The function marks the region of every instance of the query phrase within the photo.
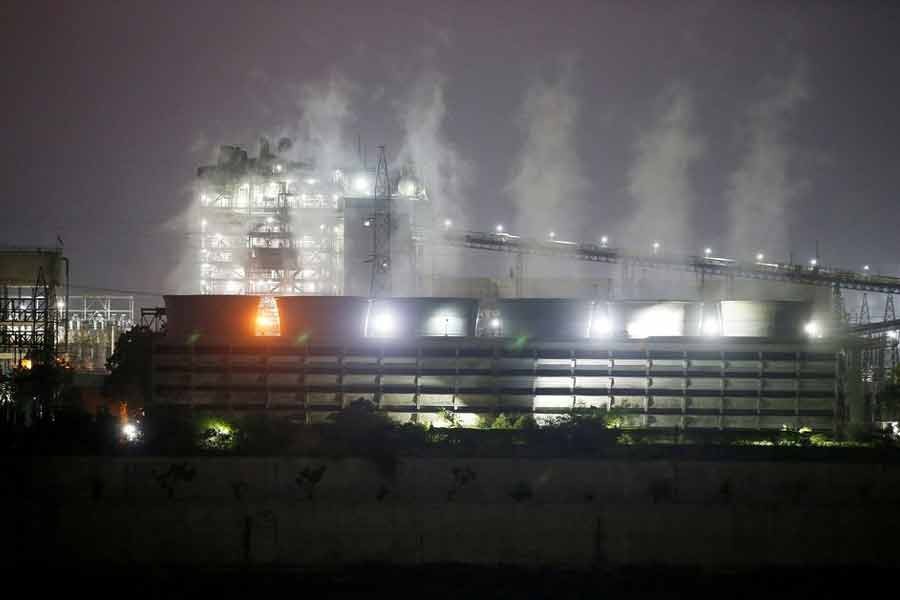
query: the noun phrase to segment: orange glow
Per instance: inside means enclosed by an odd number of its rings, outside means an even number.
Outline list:
[[[256,324],[258,328],[263,329],[268,329],[272,327],[273,323],[272,319],[267,315],[263,314],[259,314],[256,318]]]
[[[31,370],[33,365],[32,360],[27,358],[23,358],[20,362],[20,366],[24,369],[29,370]]]

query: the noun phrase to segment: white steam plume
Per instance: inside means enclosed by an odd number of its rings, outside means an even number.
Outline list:
[[[303,84],[300,89],[299,103],[302,112],[297,133],[298,152],[303,153],[298,158],[304,158],[303,154],[314,159],[318,169],[332,169],[355,164],[355,154],[349,149],[351,145],[347,143],[347,131],[354,117],[352,102],[356,86],[341,74],[333,72],[327,80]]]
[[[465,213],[465,188],[472,175],[472,165],[463,159],[445,135],[444,126],[447,111],[445,100],[445,78],[430,69],[418,78],[405,102],[398,104],[404,131],[404,146],[399,155],[400,164],[411,161],[425,185],[433,205],[436,218],[443,219],[448,217],[461,224],[462,217]]]
[[[579,212],[587,212],[585,197],[590,185],[583,172],[576,145],[579,103],[572,89],[573,65],[569,62],[564,64],[556,78],[550,80],[543,78],[533,83],[527,93],[518,116],[518,123],[524,134],[524,143],[518,155],[512,179],[507,183],[505,191],[514,199],[516,211],[514,229],[516,233],[545,237],[549,232],[576,221]]]
[[[634,203],[634,212],[623,231],[622,244],[644,253],[650,252],[654,241],[659,242],[664,252],[682,251],[691,246],[690,218],[695,196],[690,173],[705,151],[705,143],[694,127],[694,103],[690,92],[684,85],[674,85],[662,94],[661,108],[652,125],[640,133],[636,146],[636,159],[629,171],[628,192]]]
[[[801,64],[793,70],[789,76],[780,82],[774,92],[754,105],[749,112],[746,134],[746,151],[736,171],[732,174],[727,195],[729,201],[731,223],[730,238],[732,250],[742,257],[751,256],[761,249],[775,258],[787,259],[788,239],[786,212],[792,201],[801,191],[803,184],[791,178],[790,163],[795,152],[786,138],[788,118],[798,105],[808,97],[806,71]]]

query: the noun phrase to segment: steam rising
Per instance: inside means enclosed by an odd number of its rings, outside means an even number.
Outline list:
[[[545,236],[550,229],[560,229],[577,221],[578,208],[586,209],[584,198],[590,185],[583,173],[576,145],[579,105],[572,88],[573,68],[566,64],[556,78],[551,80],[541,79],[532,84],[527,93],[518,117],[518,123],[524,135],[524,143],[518,155],[513,177],[506,187],[506,192],[514,199],[516,211],[515,231],[530,235]]]
[[[446,116],[445,89],[446,79],[434,71],[427,71],[414,83],[409,97],[399,106],[404,132],[404,147],[399,156],[399,163],[412,162],[418,175],[424,181],[434,206],[435,218],[449,217],[458,223],[464,213],[465,185],[471,179],[472,166],[463,159],[444,134],[444,124]]]
[[[355,86],[347,79],[334,71],[327,80],[303,84],[300,90],[300,105],[302,113],[298,129],[298,141],[302,151],[315,159],[316,167],[331,169],[352,164],[352,154],[348,153],[347,130],[353,118],[352,103]]]
[[[705,151],[705,143],[694,127],[694,105],[691,93],[685,86],[672,86],[662,95],[662,107],[651,126],[640,133],[636,147],[636,159],[628,174],[628,192],[634,203],[634,213],[625,228],[625,244],[643,253],[651,252],[651,243],[658,241],[666,252],[683,250],[691,241],[690,217],[695,195],[691,179],[691,171]]]
[[[775,91],[752,107],[748,115],[747,150],[737,170],[732,174],[728,194],[731,222],[731,247],[742,256],[749,256],[764,247],[769,254],[780,254],[786,260],[787,238],[786,212],[791,202],[800,192],[801,185],[791,179],[789,168],[794,151],[785,136],[788,118],[798,105],[808,97],[805,69],[801,65],[793,70],[789,77],[780,82]]]

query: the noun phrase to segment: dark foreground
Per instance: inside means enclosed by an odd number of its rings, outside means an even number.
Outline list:
[[[769,598],[773,597],[810,598],[849,598],[864,593],[895,593],[898,575],[894,571],[864,568],[772,568],[738,571],[661,568],[633,568],[597,571],[576,571],[506,567],[473,567],[452,564],[405,568],[380,565],[365,565],[333,569],[282,570],[259,569],[239,570],[214,570],[147,568],[132,570],[117,568],[84,570],[43,567],[32,577],[20,570],[14,579],[33,582],[31,592],[83,590],[89,597],[148,598],[263,598],[283,591],[297,597],[340,598],[420,598],[424,600],[488,598],[684,598]]]

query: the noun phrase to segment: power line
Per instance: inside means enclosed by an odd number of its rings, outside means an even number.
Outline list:
[[[76,289],[81,290],[123,294],[141,296],[153,296],[176,295],[178,292],[166,291],[158,291],[136,290],[87,285],[70,284],[70,289]]]

